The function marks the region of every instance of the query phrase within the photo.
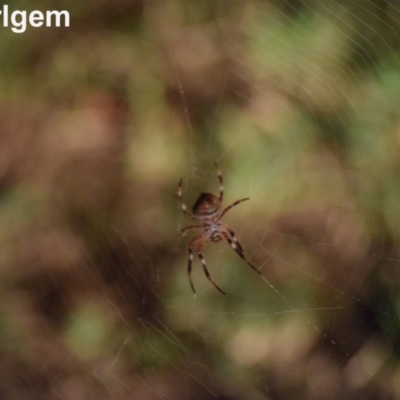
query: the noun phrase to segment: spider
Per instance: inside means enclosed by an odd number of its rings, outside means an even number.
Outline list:
[[[188,264],[187,269],[189,281],[193,292],[196,293],[191,276],[192,270],[193,250],[196,251],[204,271],[207,278],[222,294],[226,294],[213,280],[207,268],[206,262],[201,252],[207,241],[218,242],[225,239],[240,258],[244,260],[247,264],[260,275],[260,271],[245,257],[243,248],[236,237],[234,232],[229,225],[221,221],[224,215],[235,206],[249,199],[249,198],[240,199],[221,210],[224,193],[223,179],[221,171],[217,163],[215,163],[219,185],[219,197],[209,193],[201,193],[192,209],[192,213],[188,212],[187,207],[183,201],[182,196],[182,192],[183,178],[179,182],[177,196],[179,200],[183,214],[187,217],[199,222],[201,225],[189,225],[180,230],[181,235],[192,229],[200,229],[203,231],[191,239],[188,245]]]

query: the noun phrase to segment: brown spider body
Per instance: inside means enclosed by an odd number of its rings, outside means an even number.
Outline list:
[[[220,187],[219,193],[219,197],[209,193],[201,193],[192,209],[192,214],[188,212],[185,204],[182,199],[182,189],[183,179],[179,182],[177,195],[184,215],[201,223],[198,225],[189,225],[179,231],[182,234],[191,229],[201,229],[203,232],[196,236],[189,242],[188,249],[188,275],[191,288],[195,294],[195,291],[191,276],[193,256],[193,249],[196,250],[205,274],[208,279],[221,293],[226,294],[212,279],[207,268],[205,260],[202,254],[202,250],[207,241],[218,242],[225,239],[238,255],[253,269],[259,274],[262,275],[255,266],[248,261],[244,254],[243,248],[236,237],[234,232],[229,225],[221,221],[222,217],[233,207],[250,198],[244,198],[236,201],[221,211],[221,207],[224,193],[223,181],[222,174],[216,162],[215,164]]]
[[[191,210],[195,218],[202,221],[214,221],[218,219],[218,215],[220,210],[221,203],[218,197],[212,194],[208,193],[201,193],[201,194]]]

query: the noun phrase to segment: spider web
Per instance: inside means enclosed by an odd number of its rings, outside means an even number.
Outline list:
[[[396,385],[387,384],[398,376],[398,365],[389,371],[388,366],[397,358],[398,292],[397,251],[390,238],[396,231],[393,225],[397,212],[375,191],[382,159],[381,151],[394,161],[398,150],[388,147],[391,133],[382,133],[383,129],[393,130],[397,123],[389,124],[390,114],[397,122],[399,113],[385,108],[398,96],[386,87],[388,75],[399,67],[394,43],[400,38],[391,18],[400,11],[391,4],[375,13],[374,4],[353,2],[348,6],[319,2],[299,4],[299,9],[289,2],[285,11],[271,4],[247,10],[241,22],[250,44],[244,57],[241,49],[232,50],[226,72],[214,86],[220,87],[204,129],[195,130],[191,108],[201,103],[199,99],[188,99],[178,60],[174,59],[177,83],[189,135],[187,146],[189,181],[196,183],[187,189],[190,205],[203,186],[217,188],[212,162],[215,157],[221,165],[228,164],[228,176],[224,175],[228,202],[249,195],[253,204],[239,207],[228,216],[247,254],[263,274],[261,278],[256,275],[226,247],[209,249],[205,258],[216,282],[229,282],[228,298],[220,297],[203,277],[201,267],[197,268],[196,286],[201,285],[198,296],[189,302],[184,294],[176,295],[168,305],[169,313],[179,329],[202,342],[201,351],[185,357],[186,371],[198,370],[197,376],[213,398],[227,393],[236,398],[338,398],[372,394],[372,398],[399,395]],[[394,182],[390,180],[384,190],[390,191]],[[392,342],[388,347],[382,345],[389,336]],[[255,68],[248,74],[248,59]],[[382,28],[392,32],[388,36],[380,33]],[[376,106],[383,115],[371,113]],[[391,232],[387,237],[386,222]],[[236,107],[245,112],[231,111]]]
[[[398,50],[400,9],[394,2],[316,1],[259,2],[187,5],[177,2],[143,7],[138,28],[144,37],[127,40],[123,28],[114,39],[104,34],[99,44],[94,37],[76,46],[75,37],[55,58],[49,86],[78,89],[82,62],[88,70],[99,64],[109,73],[128,74],[128,94],[84,94],[94,106],[66,117],[68,151],[74,155],[54,178],[42,173],[55,157],[49,144],[42,167],[32,168],[36,187],[46,187],[47,180],[58,183],[50,189],[51,218],[17,234],[8,266],[18,266],[17,272],[6,273],[2,319],[9,348],[3,349],[3,371],[13,378],[0,385],[0,396],[63,399],[287,399],[400,398],[399,247],[400,219],[398,181],[400,66]],[[184,177],[184,202],[191,207],[201,192],[219,193],[214,161],[218,162],[224,178],[224,206],[244,197],[251,197],[223,217],[233,229],[250,261],[261,271],[259,276],[225,243],[208,243],[203,253],[213,279],[228,295],[222,296],[205,277],[199,260],[193,260],[193,280],[197,294],[192,294],[187,275],[187,244],[193,234],[179,237],[178,230],[190,223],[182,214],[176,196],[177,182]],[[81,143],[79,134],[99,131],[103,141],[120,136],[123,147],[112,141],[110,154]],[[18,198],[18,192],[1,204],[5,215]],[[32,358],[43,353],[43,361],[36,372]],[[124,170],[128,177],[118,184],[107,173],[114,177]],[[74,72],[70,77],[63,66],[66,59]],[[96,121],[110,132],[85,123]],[[129,113],[121,100],[129,99]],[[43,142],[55,145],[48,135]],[[35,292],[34,302],[27,294]],[[18,210],[31,207],[23,203]]]
[[[225,246],[208,246],[205,257],[213,278],[229,292],[227,297],[220,296],[204,277],[199,263],[194,273],[198,295],[191,299],[185,271],[181,274],[178,291],[165,304],[172,327],[188,340],[178,344],[184,348],[183,367],[188,382],[195,380],[210,398],[225,395],[240,398],[336,398],[372,394],[374,399],[399,394],[393,379],[398,376],[398,368],[387,368],[396,358],[398,275],[396,249],[390,237],[397,232],[392,221],[396,219],[396,208],[384,205],[386,196],[375,198],[379,178],[377,170],[382,168],[382,152],[395,163],[397,149],[388,147],[391,134],[381,132],[396,129],[389,123],[390,115],[396,120],[398,114],[386,107],[398,96],[387,86],[398,66],[395,44],[399,37],[392,17],[400,11],[391,4],[374,14],[373,3],[362,5],[354,1],[348,6],[318,2],[312,3],[286,3],[287,9],[257,3],[246,9],[240,23],[249,44],[246,50],[228,47],[229,63],[214,85],[218,94],[202,93],[200,88],[188,88],[190,68],[173,52],[171,63],[182,114],[186,157],[186,202],[192,205],[204,187],[215,193],[218,187],[212,164],[215,158],[223,168],[227,202],[246,196],[251,198],[251,206],[243,204],[227,216],[252,262],[260,268],[262,279],[255,274]],[[185,240],[179,240],[182,270],[186,264]],[[196,111],[209,100],[210,111]],[[384,221],[389,222],[391,233],[387,234]],[[391,31],[390,35],[381,34],[381,28]],[[185,223],[178,218],[177,230]],[[377,107],[382,114],[370,113]],[[248,61],[254,69],[248,74]],[[384,190],[391,191],[391,180]],[[169,334],[165,340],[176,342]],[[391,344],[382,345],[390,337]]]

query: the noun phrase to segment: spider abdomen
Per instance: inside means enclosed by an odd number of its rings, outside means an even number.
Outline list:
[[[195,216],[200,219],[214,219],[218,214],[220,207],[220,202],[218,197],[212,194],[208,193],[201,193],[199,197],[193,207],[192,211]]]

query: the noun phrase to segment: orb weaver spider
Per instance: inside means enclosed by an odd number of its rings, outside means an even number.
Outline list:
[[[188,212],[187,207],[184,202],[182,196],[183,179],[179,180],[177,195],[183,214],[189,218],[199,222],[201,225],[190,225],[185,227],[180,230],[181,235],[192,229],[200,229],[203,231],[191,239],[188,245],[188,264],[187,269],[189,281],[193,292],[196,293],[192,279],[193,248],[196,251],[204,271],[207,278],[222,294],[226,294],[213,280],[207,268],[206,262],[202,253],[202,249],[208,241],[215,242],[226,240],[240,258],[244,260],[247,264],[261,276],[261,273],[246,257],[242,246],[238,240],[232,228],[227,224],[221,221],[222,217],[230,210],[237,205],[249,199],[249,198],[240,199],[221,210],[224,193],[223,179],[222,174],[217,162],[215,164],[219,185],[219,197],[209,193],[202,192],[192,208],[192,213]]]

